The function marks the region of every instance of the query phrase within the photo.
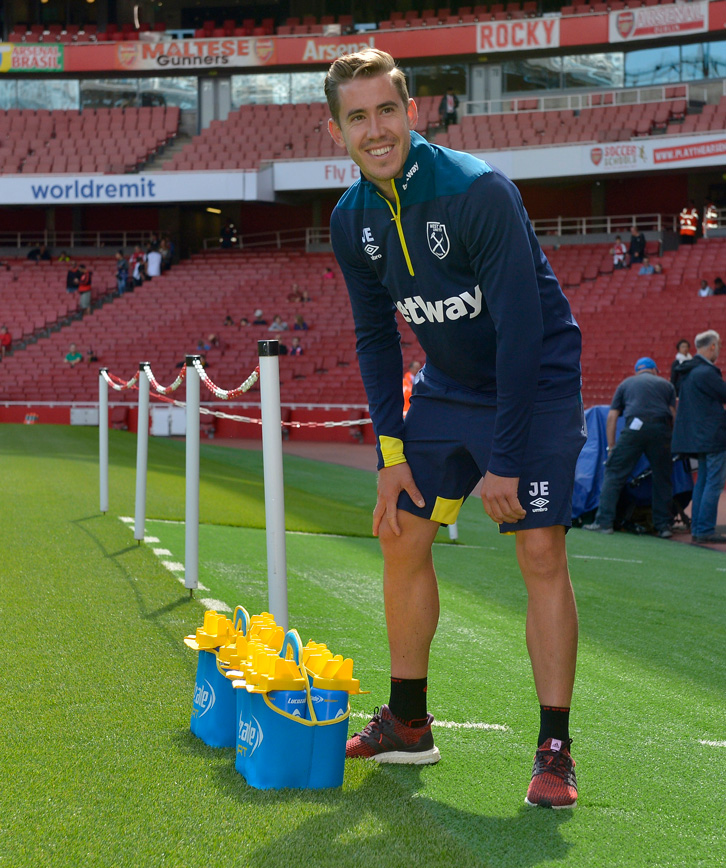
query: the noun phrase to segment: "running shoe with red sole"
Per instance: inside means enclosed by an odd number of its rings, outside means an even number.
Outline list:
[[[558,809],[574,807],[577,801],[577,785],[575,771],[575,762],[571,756],[569,750],[572,740],[562,741],[555,739],[548,739],[536,750],[532,776],[525,801],[527,805]]]
[[[356,733],[346,743],[346,757],[368,759],[381,763],[414,764],[433,764],[438,762],[440,758],[439,750],[435,747],[431,728],[434,718],[429,714],[425,725],[421,727],[410,727],[391,714],[387,705],[383,705],[380,710],[376,709],[373,718],[360,733]]]

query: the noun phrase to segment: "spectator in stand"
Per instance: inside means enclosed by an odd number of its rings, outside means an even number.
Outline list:
[[[80,283],[81,273],[75,261],[72,261],[66,276],[66,292],[76,292]]]
[[[12,336],[5,324],[0,329],[0,359],[5,357],[12,345]]]
[[[83,361],[83,356],[77,349],[75,343],[70,343],[69,351],[64,358],[64,363],[68,364],[72,368]]]
[[[613,267],[617,269],[624,268],[627,249],[620,236],[617,235],[613,246],[610,250],[610,253],[613,257]]]
[[[456,95],[453,88],[449,87],[440,101],[438,111],[441,125],[447,130],[450,125],[457,123],[457,110],[459,103],[458,97]]]
[[[287,331],[289,328],[288,323],[283,321],[281,316],[278,314],[273,317],[273,320],[269,327],[268,331],[278,332]]]
[[[726,295],[726,286],[723,281],[719,276],[714,279],[713,294],[715,296]]]
[[[152,279],[161,275],[162,265],[162,255],[158,247],[152,247],[146,255],[146,269],[148,278]]]
[[[227,223],[221,231],[220,240],[220,247],[224,249],[229,249],[238,245],[238,234],[234,222],[229,219]]]
[[[657,262],[653,264],[654,274],[662,274],[663,272],[663,268],[661,264],[662,263]]]
[[[708,297],[714,295],[714,291],[708,284],[707,280],[703,279],[700,282],[701,284],[697,294],[701,297]]]
[[[85,265],[81,264],[79,267],[80,276],[79,285],[79,309],[84,316],[90,309],[91,304],[92,282],[92,272],[86,269]]]
[[[66,263],[71,261],[70,257],[69,256],[66,251],[62,251],[57,260],[58,263]]]
[[[679,215],[679,239],[681,244],[695,244],[699,220],[699,214],[694,201],[690,200],[688,204],[681,211]]]
[[[645,253],[646,241],[645,237],[634,224],[631,228],[631,236],[629,246],[629,257],[628,262],[629,266],[642,262]]]
[[[677,352],[671,366],[670,379],[678,394],[680,378],[677,371],[678,366],[684,362],[692,359],[690,352],[690,342],[686,339],[680,339],[676,346]]]
[[[302,294],[297,283],[294,283],[290,292],[287,297],[289,302],[298,302],[302,301]]]
[[[149,280],[146,268],[146,260],[142,253],[142,258],[137,258],[134,263],[132,276],[134,287],[140,287],[148,278]]]
[[[228,313],[225,317],[223,325],[226,327],[227,326],[232,326],[234,325],[234,321],[232,317]]]
[[[172,264],[173,248],[168,236],[162,236],[162,237],[159,247],[160,252],[162,256],[162,261],[161,268],[162,272],[170,269]]]
[[[292,356],[301,356],[304,352],[302,347],[300,344],[300,339],[297,337],[293,337],[289,354]]]
[[[141,249],[141,247],[137,245],[134,249],[134,251],[129,258],[129,267],[133,276],[136,267],[137,261],[145,261],[145,255]]]
[[[285,344],[280,340],[278,338],[278,353],[280,356],[289,354],[289,350],[286,344]]]
[[[239,323],[239,327],[242,328],[248,327],[251,325],[247,317],[242,317]]]
[[[268,326],[268,321],[264,317],[262,309],[257,309],[254,314],[254,319],[251,325],[257,326],[261,325]]]
[[[41,260],[46,261],[51,261],[51,256],[50,252],[44,244],[39,247],[33,248],[27,253],[27,259],[39,263]]]
[[[638,273],[640,275],[644,275],[648,276],[655,273],[654,266],[650,264],[650,261],[648,257],[644,257],[643,261]]]
[[[323,277],[325,279],[334,279],[334,274],[333,270],[329,265],[325,270]]]
[[[704,208],[702,228],[702,232],[704,239],[708,237],[710,233],[717,229],[718,229],[718,210],[711,199],[707,199]]]
[[[99,360],[97,353],[93,349],[89,347],[87,351],[86,359],[88,363],[94,362]]]
[[[295,318],[295,322],[292,330],[300,331],[304,331],[308,330],[308,325],[301,314],[297,314]]]
[[[122,295],[127,289],[129,278],[129,264],[124,256],[123,251],[119,250],[116,255],[116,273],[117,291],[119,295]]]

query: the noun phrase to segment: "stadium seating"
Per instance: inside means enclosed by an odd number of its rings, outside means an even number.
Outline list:
[[[65,288],[68,263],[41,261],[37,263],[24,259],[3,259],[3,262],[9,264],[10,270],[0,269],[0,319],[8,328],[15,342],[26,339],[38,331],[49,327],[77,312],[79,301],[77,293],[68,293]],[[92,261],[84,261],[93,274],[92,285],[92,298],[97,298],[115,286],[115,263],[112,257],[94,257]]]
[[[718,105],[704,106],[701,112],[688,113],[688,103],[683,95],[660,102],[614,104],[612,93],[595,93],[591,95],[592,106],[575,111],[571,110],[539,110],[539,100],[513,99],[510,112],[497,114],[463,116],[458,124],[450,125],[447,131],[439,133],[435,140],[437,144],[464,150],[491,150],[582,142],[602,142],[626,141],[641,136],[688,133],[726,129],[726,98],[722,97]],[[673,88],[667,90],[679,93],[686,90]]]
[[[536,0],[510,0],[505,3],[482,4],[475,6],[462,6],[455,10],[451,8],[426,8],[410,10],[404,12],[392,11],[389,18],[378,22],[379,29],[411,28],[468,24],[479,22],[537,17],[540,13]],[[353,26],[353,15],[309,15],[289,17],[277,25],[273,18],[265,18],[258,22],[254,19],[207,20],[194,31],[194,38],[214,38],[276,35],[281,36],[302,36],[322,34],[326,25],[339,24],[343,33],[350,32]],[[119,24],[111,22],[103,29],[94,24],[15,24],[8,34],[8,41],[18,43],[136,41],[146,32],[164,32],[167,28],[166,22],[141,22],[138,30],[130,23]],[[605,14],[621,9],[649,5],[666,5],[676,0],[628,0],[609,0],[605,2],[586,0],[573,0],[573,4],[560,7],[562,16]]]
[[[335,145],[327,131],[329,112],[326,104],[321,103],[279,105],[246,105],[231,113],[225,121],[214,121],[161,168],[168,171],[178,171],[222,169],[257,169],[262,162],[278,159],[328,158],[342,155],[342,151]],[[419,100],[419,122],[416,130],[425,134],[433,124],[438,123],[438,104],[441,97],[424,97]]]
[[[174,379],[186,353],[195,352],[199,340],[214,332],[220,336],[222,347],[208,352],[209,375],[226,389],[240,384],[257,364],[257,340],[280,336],[287,345],[296,333],[305,349],[303,357],[282,357],[283,401],[305,403],[364,403],[362,388],[354,363],[354,339],[346,292],[332,254],[305,254],[301,252],[219,253],[197,255],[135,291],[124,295],[84,318],[15,354],[0,366],[0,396],[6,400],[88,400],[97,388],[98,365],[83,365],[69,371],[60,364],[71,341],[84,351],[91,346],[114,373],[130,378],[141,359],[149,359],[159,380],[167,383]],[[311,329],[277,335],[264,327],[224,328],[222,324],[228,312],[238,321],[243,316],[251,317],[262,296],[268,322],[277,312],[292,326],[296,314],[302,313]],[[287,301],[293,282],[309,292],[310,302],[304,304]],[[322,277],[329,264],[337,274],[333,281]]]
[[[467,151],[493,150],[583,142],[603,143],[628,140],[643,136],[700,132],[726,129],[726,96],[718,104],[704,106],[700,113],[689,114],[685,86],[666,88],[665,102],[615,104],[613,92],[598,92],[590,94],[591,106],[580,110],[540,110],[538,99],[512,99],[509,112],[485,115],[467,115],[444,131],[439,126],[438,107],[441,96],[416,96],[419,113],[417,131],[444,146]],[[161,168],[168,171],[255,169],[266,161],[284,159],[328,158],[342,155],[327,133],[328,110],[324,103],[275,105],[246,105],[231,113],[225,121],[215,120]]]
[[[80,111],[0,110],[0,174],[29,173],[57,174],[67,172],[119,173],[132,172],[175,137],[178,131],[180,113],[178,107],[156,107],[100,109]]]
[[[84,365],[71,371],[59,364],[71,341],[84,351],[92,346],[103,364],[122,377],[130,378],[143,358],[151,360],[155,375],[164,385],[172,381],[185,354],[195,352],[198,341],[216,332],[223,345],[207,353],[210,378],[226,389],[240,384],[257,363],[257,340],[274,336],[286,343],[297,333],[306,353],[300,358],[281,357],[282,402],[304,404],[364,404],[365,398],[355,362],[353,325],[343,280],[331,253],[306,254],[301,251],[216,251],[196,255],[135,292],[126,295],[5,360],[0,368],[0,400],[90,400],[96,392],[97,365]],[[545,250],[568,296],[583,333],[583,394],[586,405],[609,402],[617,383],[631,371],[636,356],[651,355],[666,373],[679,338],[692,336],[726,316],[726,297],[699,298],[697,292],[700,279],[726,275],[726,239],[710,239],[660,255],[664,274],[640,277],[636,270],[613,270],[608,244],[567,245]],[[262,327],[223,327],[224,316],[251,318],[262,297],[268,322],[277,312],[292,326],[296,314],[302,312],[310,331],[275,334]],[[405,364],[423,356],[408,326],[400,320]],[[287,300],[293,282],[309,293],[311,301],[305,305]],[[44,269],[60,268],[19,263],[24,282]],[[327,265],[333,267],[334,280],[322,278]],[[55,298],[64,301],[65,291],[55,286]],[[638,322],[637,335],[628,324]]]

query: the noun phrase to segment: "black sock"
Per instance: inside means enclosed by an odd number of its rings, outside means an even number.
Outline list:
[[[391,677],[391,688],[389,704],[389,708],[392,714],[407,725],[415,727],[425,726],[427,719],[427,678],[415,679],[400,679]]]
[[[570,708],[565,708],[540,705],[540,729],[538,739],[538,746],[541,746],[549,738],[557,739],[566,744],[569,740],[569,720]]]

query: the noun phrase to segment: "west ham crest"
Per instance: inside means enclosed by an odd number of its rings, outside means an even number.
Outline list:
[[[427,230],[428,244],[431,251],[437,258],[442,259],[448,255],[450,248],[450,244],[445,225],[438,222],[427,222]]]

